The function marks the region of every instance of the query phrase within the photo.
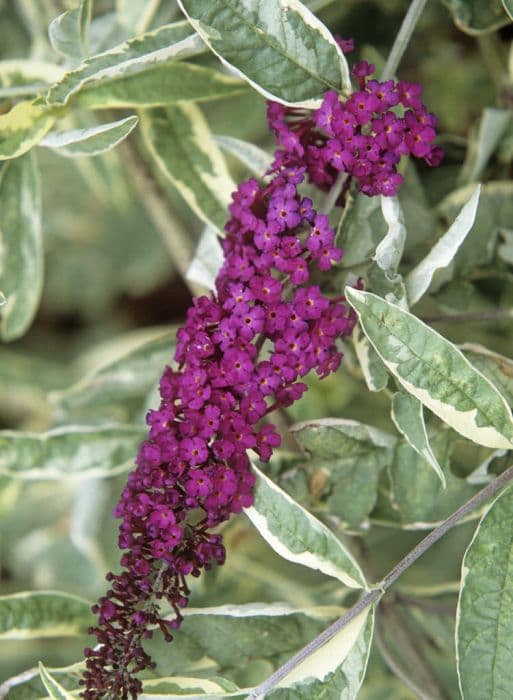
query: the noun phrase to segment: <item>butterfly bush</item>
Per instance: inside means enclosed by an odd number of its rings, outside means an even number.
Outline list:
[[[300,185],[306,181],[327,192],[345,178],[337,203],[342,204],[353,179],[365,195],[393,195],[402,179],[396,168],[402,155],[419,156],[432,166],[441,160],[441,150],[434,145],[436,120],[421,103],[419,85],[369,80],[374,68],[363,60],[352,69],[360,88],[344,101],[334,92],[327,92],[319,109],[312,113],[270,102],[267,117],[278,144],[273,164],[263,181],[248,179],[234,192],[223,245],[224,261],[212,293],[195,299],[178,334],[174,368],[166,367],[160,381],[160,406],[146,415],[150,433],[138,451],[136,464],[114,512],[120,524],[121,574],[108,573],[110,589],[93,608],[99,623],[89,630],[99,644],[87,650],[82,696],[88,700],[103,698],[136,698],[143,688],[137,674],[154,665],[143,644],[158,628],[169,642],[180,625],[191,592],[186,579],[225,561],[225,548],[215,527],[252,504],[254,479],[247,450],[251,450],[266,463],[281,440],[275,424],[267,419],[273,411],[291,406],[308,388],[302,380],[312,369],[322,378],[337,370],[343,356],[337,342],[351,334],[356,318],[342,297],[331,298],[315,283],[319,274],[340,261],[343,251],[334,245],[335,233],[326,214],[316,210],[311,199],[301,194]]]

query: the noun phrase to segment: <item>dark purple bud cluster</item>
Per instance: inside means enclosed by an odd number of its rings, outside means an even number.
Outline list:
[[[321,378],[338,369],[342,356],[335,341],[350,334],[356,319],[341,298],[331,301],[316,284],[308,284],[313,266],[325,271],[343,255],[334,244],[335,234],[326,215],[316,213],[311,200],[300,195],[298,187],[305,177],[305,167],[279,165],[266,185],[252,179],[242,183],[234,194],[223,246],[225,261],[216,281],[215,293],[195,299],[184,327],[177,332],[176,370],[166,367],[160,383],[161,406],[148,413],[149,436],[139,449],[136,471],[132,472],[114,514],[121,519],[119,546],[126,551],[121,560],[123,573],[108,575],[112,587],[93,609],[100,623],[89,631],[97,637],[98,647],[86,650],[87,665],[82,696],[87,699],[136,697],[142,686],[135,674],[153,664],[143,648],[143,639],[153,636],[151,627],[160,628],[168,641],[179,624],[190,592],[184,578],[223,562],[226,554],[219,535],[210,533],[212,528],[252,504],[254,480],[246,450],[251,449],[265,462],[281,442],[275,426],[264,419],[275,409],[288,406],[301,397],[308,387],[300,380],[314,368]],[[165,601],[172,613],[164,618],[158,602]]]
[[[358,181],[359,190],[367,195],[394,195],[403,178],[396,169],[402,155],[420,157],[430,166],[438,166],[443,157],[443,150],[433,144],[436,134],[437,119],[433,113],[428,113],[421,99],[421,86],[415,83],[388,81],[382,82],[367,79],[374,73],[375,67],[364,60],[354,65],[351,73],[358,81],[360,90],[354,92],[343,102],[334,90],[325,94],[321,107],[308,118],[303,110],[285,108],[277,103],[269,103],[268,120],[280,146],[273,167],[287,167],[300,163],[306,167],[310,181],[323,190],[329,190],[341,172]],[[351,43],[339,39],[346,51],[352,48]]]

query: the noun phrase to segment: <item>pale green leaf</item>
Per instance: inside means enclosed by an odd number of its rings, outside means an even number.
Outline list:
[[[51,22],[48,30],[51,43],[56,52],[66,57],[70,57],[76,59],[80,59],[87,54],[87,34],[89,25],[91,18],[92,0],[80,0],[78,7],[65,11]]]
[[[233,137],[221,135],[217,135],[213,138],[223,149],[235,157],[255,175],[258,177],[262,177],[272,163],[272,156],[254,144]]]
[[[375,392],[380,392],[387,386],[388,380],[388,371],[379,356],[369,342],[366,336],[355,329],[352,336],[354,348],[366,383],[369,390]]]
[[[343,267],[352,267],[370,260],[377,246],[386,233],[387,228],[380,205],[380,199],[376,197],[368,197],[360,193],[353,198],[348,196],[348,203],[339,223],[337,235],[337,244],[344,249],[344,255],[341,263]]]
[[[64,132],[53,132],[49,134],[38,145],[53,149],[60,155],[68,157],[85,156],[92,156],[109,151],[126,138],[136,126],[138,122],[138,116],[130,116],[123,119],[93,127],[81,129],[75,129]]]
[[[207,290],[214,289],[215,281],[224,261],[222,249],[219,240],[218,229],[210,225],[206,225],[202,233],[194,254],[194,256],[186,272],[186,278],[190,281],[195,282],[202,286]]]
[[[297,423],[291,427],[291,431],[303,447],[311,454],[317,457],[333,457],[337,450],[344,457],[357,456],[369,452],[376,448],[393,448],[396,443],[395,436],[370,425],[363,424],[353,420],[338,418],[325,418]]]
[[[208,660],[214,672],[239,669],[254,659],[260,659],[275,665],[286,655],[290,655],[317,635],[344,612],[343,608],[336,606],[305,606],[297,607],[284,603],[250,603],[246,604],[184,609],[184,622],[176,635],[176,643],[173,655],[169,656],[169,647],[158,637],[147,644],[148,650],[157,662],[157,671],[161,669],[167,675],[176,673],[181,676],[185,669],[193,670],[200,660]],[[266,639],[266,644],[262,646],[262,639]]]
[[[312,108],[318,105],[323,93],[331,89],[344,92],[350,92],[349,74],[346,61],[341,51],[326,27],[299,0],[228,0],[212,0],[208,3],[197,0],[178,0],[179,5],[186,15],[194,28],[219,58],[266,97],[286,103]]]
[[[90,81],[82,87],[75,97],[78,105],[92,109],[100,109],[142,107],[158,107],[185,101],[202,101],[235,95],[244,89],[243,82],[209,68],[173,60],[165,63],[148,64],[144,69],[135,72],[109,76],[105,75],[97,82]]]
[[[4,697],[8,700],[48,700],[49,696],[41,679],[39,670],[36,666],[25,671],[4,681],[0,686],[0,697]],[[82,661],[65,667],[53,668],[47,669],[53,677],[58,679],[59,684],[69,690],[76,690],[80,688],[79,683],[80,678],[85,667],[85,663]]]
[[[387,233],[377,247],[373,258],[379,267],[390,277],[395,277],[403,253],[406,239],[406,229],[404,223],[404,218],[399,200],[395,197],[387,197],[381,196],[381,210],[388,227]]]
[[[38,665],[41,680],[49,695],[52,700],[74,700],[74,696],[72,695],[55,679],[41,661]]]
[[[225,605],[224,607],[186,610],[184,624],[176,636],[178,656],[189,651],[190,658],[215,660],[221,668],[237,668],[261,660],[279,662],[312,639],[343,611],[334,607],[299,609],[277,604]],[[365,673],[373,630],[373,612],[367,609],[334,637],[300,664],[272,690],[265,695],[274,700],[319,700],[326,697],[343,697],[352,700],[356,697]],[[238,691],[223,680],[216,678],[210,680],[188,679],[179,676],[144,683],[145,700],[169,700],[181,698],[197,699],[246,698],[254,688],[248,688]],[[163,652],[162,663],[168,668],[177,664],[177,659]],[[212,688],[211,683],[225,685],[225,692]],[[186,667],[183,660],[179,669]]]
[[[0,639],[25,639],[58,637],[85,634],[93,619],[89,602],[81,598],[65,593],[54,591],[38,591],[34,592],[24,592],[0,597]]]
[[[0,431],[0,473],[25,480],[38,480],[43,479],[60,480],[65,478],[98,476],[105,477],[126,471],[132,466],[138,445],[146,433],[143,426],[82,427],[78,426],[68,426],[40,434],[17,431]]]
[[[37,94],[51,83],[61,80],[65,72],[60,66],[46,62],[26,59],[14,59],[12,60],[0,61],[0,98],[11,97],[16,97]]]
[[[75,487],[69,525],[69,536],[72,543],[91,563],[103,580],[104,573],[108,568],[100,543],[102,524],[102,517],[108,507],[109,485],[106,480],[97,477],[78,481]]]
[[[46,108],[28,100],[17,103],[9,112],[0,115],[0,160],[17,158],[27,152],[42,139],[45,134],[49,131],[55,120],[55,116]]]
[[[279,683],[276,689],[269,692],[265,697],[275,700],[321,700],[326,697],[356,699],[365,675],[373,635],[374,611],[367,608],[325,644],[310,655]]]
[[[431,448],[443,471],[446,484],[445,488],[431,466],[405,441],[397,445],[389,472],[389,489],[388,498],[392,507],[393,518],[403,529],[414,530],[431,529],[444,520],[478,490],[464,479],[454,476],[450,467],[450,453],[453,446],[454,436],[450,431],[444,431],[430,438]],[[383,520],[378,513],[377,520]],[[384,517],[385,522],[391,518]]]
[[[141,126],[144,142],[161,174],[172,183],[191,208],[205,223],[214,226],[218,231],[223,231],[227,216],[227,207],[231,200],[231,194],[235,189],[235,185],[228,171],[223,157],[200,110],[193,104],[181,103],[168,110],[142,114]]]
[[[513,491],[511,486],[495,500],[483,517],[465,554],[462,567],[462,583],[458,605],[456,638],[458,671],[462,696],[465,700],[510,700],[513,683],[513,666],[511,662],[511,649],[513,642]]]
[[[199,38],[191,32],[190,25],[185,21],[166,25],[123,43],[109,50],[91,57],[76,69],[65,74],[60,81],[50,88],[46,96],[47,103],[51,105],[65,105],[71,97],[88,85],[97,86],[101,85],[103,80],[122,80],[123,76],[128,76],[154,68],[159,64],[181,59],[202,51],[203,44]]]
[[[444,2],[450,10],[456,25],[465,32],[472,35],[490,32],[508,23],[509,19],[504,10],[504,4],[499,0],[444,0]]]
[[[478,266],[486,265],[492,258],[499,231],[510,228],[513,215],[513,183],[509,181],[495,181],[482,185],[478,208],[474,224],[454,257],[454,275],[464,277]],[[468,201],[476,189],[474,184],[455,190],[442,201],[438,208],[438,212],[449,222],[454,220],[457,214]]]
[[[96,409],[100,406],[129,401],[134,398],[143,398],[157,382],[165,365],[171,363],[174,349],[175,330],[159,330],[144,334],[142,338],[120,337],[121,345],[119,349],[100,348],[94,349],[82,358],[81,364],[91,367],[84,377],[68,388],[51,394],[49,399],[57,407],[60,416],[67,415],[89,409]]]
[[[408,393],[413,395],[455,430],[477,444],[495,448],[511,448],[513,444],[513,423],[510,410],[503,398],[489,381],[469,363],[460,350],[410,313],[370,293],[347,287],[346,294],[348,300],[358,314],[363,330],[387,367]]]
[[[489,160],[502,138],[511,122],[511,114],[509,110],[490,107],[486,107],[483,111],[478,130],[474,137],[470,138],[465,162],[463,166],[459,179],[462,184],[467,184],[479,180],[488,163]]]
[[[511,19],[512,21],[513,19],[513,0],[502,0],[502,3],[505,10]]]
[[[171,698],[185,698],[193,696],[210,697],[215,694],[218,698],[230,697],[242,697],[242,695],[232,695],[232,692],[239,690],[236,685],[225,679],[211,679],[188,676],[186,677],[177,675],[167,678],[156,678],[143,681],[143,693],[139,695],[139,700],[165,700]]]
[[[418,399],[411,395],[399,392],[394,395],[392,402],[392,410],[391,417],[398,430],[403,434],[407,441],[414,450],[429,463],[439,478],[444,488],[446,487],[445,476],[431,448],[425,424],[423,412],[423,405]]]
[[[160,0],[147,0],[144,2],[134,2],[134,0],[116,0],[116,11],[119,22],[123,25],[133,34],[138,34],[147,30],[160,4]]]
[[[513,407],[513,360],[498,353],[493,352],[478,344],[468,343],[464,343],[460,348],[469,361],[490,381],[494,384],[510,406]]]
[[[315,505],[319,502],[325,503],[328,510],[352,527],[359,526],[371,512],[376,502],[379,476],[383,468],[392,461],[395,437],[372,426],[345,419],[323,419],[315,421],[308,421],[292,426],[291,432],[310,458],[307,464],[301,468],[307,473]]]
[[[490,467],[498,460],[502,460],[503,458],[507,458],[508,452],[502,449],[500,450],[495,450],[490,454],[467,476],[466,481],[472,485],[481,485],[486,484],[495,478],[494,474],[490,471]]]
[[[427,256],[407,275],[405,282],[410,305],[417,303],[424,294],[428,290],[434,275],[437,270],[448,267],[474,224],[476,216],[481,189],[478,185],[468,201],[464,206],[448,230],[431,249]]]
[[[41,193],[39,174],[33,153],[6,163],[1,171],[0,188],[0,285],[7,300],[0,312],[0,330],[3,341],[14,340],[21,336],[31,324],[38,307],[42,289],[43,273],[43,260],[41,218]]]
[[[254,467],[257,479],[254,491],[255,496],[254,505],[245,512],[261,535],[276,552],[285,559],[318,570],[343,582],[346,586],[358,588],[366,586],[364,577],[357,563],[350,553],[328,528],[297,503],[262,473],[258,468]]]

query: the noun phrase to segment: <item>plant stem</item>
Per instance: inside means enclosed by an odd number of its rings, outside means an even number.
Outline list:
[[[513,480],[513,465],[496,478],[459,508],[440,525],[432,531],[423,539],[373,588],[367,591],[359,601],[343,615],[278,669],[248,696],[248,700],[256,700],[262,697],[308,657],[356,618],[359,614],[378,600],[407,569],[446,533],[478,507],[488,500],[504,486]]]
[[[381,74],[380,80],[385,81],[393,78],[410,40],[416,25],[428,0],[412,0],[403,21]]]
[[[500,310],[494,310],[478,312],[466,312],[443,315],[421,316],[421,320],[428,323],[445,322],[449,323],[456,322],[479,322],[507,320],[513,320],[513,310],[509,309],[504,309]]]

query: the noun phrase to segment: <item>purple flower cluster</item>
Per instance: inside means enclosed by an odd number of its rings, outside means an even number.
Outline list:
[[[298,187],[305,177],[305,166],[279,166],[266,185],[252,179],[242,183],[234,194],[223,244],[225,262],[217,278],[215,293],[195,299],[184,327],[177,332],[176,370],[166,367],[160,383],[161,407],[148,413],[149,437],[139,448],[136,471],[132,472],[114,514],[121,519],[119,545],[125,552],[121,560],[123,573],[107,575],[112,587],[93,609],[100,623],[89,631],[97,637],[98,647],[86,650],[87,665],[82,696],[87,699],[137,697],[142,685],[134,675],[152,664],[141,643],[153,634],[150,627],[159,627],[168,641],[179,624],[190,593],[184,578],[224,562],[225,552],[219,535],[210,533],[212,528],[252,504],[254,480],[246,450],[251,449],[265,462],[281,441],[274,424],[266,422],[266,416],[275,409],[289,406],[308,389],[301,379],[314,368],[322,378],[338,368],[342,355],[335,342],[351,332],[356,319],[341,298],[333,300],[324,295],[316,284],[309,284],[313,266],[325,271],[343,255],[334,245],[335,234],[326,215],[316,213],[311,200],[300,195]],[[166,601],[172,614],[164,617],[157,602]]]
[[[436,134],[437,119],[433,113],[428,113],[421,99],[421,86],[415,83],[388,81],[382,82],[369,78],[376,68],[364,60],[354,65],[352,73],[358,81],[360,89],[354,92],[343,102],[334,90],[325,94],[321,107],[308,119],[302,110],[291,110],[277,103],[270,103],[267,116],[281,148],[272,167],[282,167],[300,163],[306,167],[310,181],[323,190],[329,190],[340,172],[348,173],[348,183],[352,177],[358,182],[359,190],[367,195],[393,195],[403,180],[396,167],[402,156],[413,156],[423,159],[430,166],[437,166],[443,158],[443,150],[433,144]],[[348,42],[341,40],[348,51],[351,47]]]
[[[168,641],[180,625],[190,592],[185,578],[224,562],[225,554],[221,536],[211,529],[252,504],[254,479],[247,451],[252,450],[265,462],[281,441],[275,425],[266,420],[271,411],[288,406],[301,397],[308,387],[302,380],[312,369],[322,378],[338,369],[342,356],[336,342],[351,333],[356,318],[341,298],[328,298],[314,282],[315,269],[325,271],[340,260],[343,252],[334,245],[335,234],[326,215],[315,211],[312,200],[300,194],[299,186],[307,178],[323,191],[331,188],[340,171],[356,178],[365,194],[393,194],[401,178],[394,169],[401,155],[411,153],[434,164],[441,155],[432,144],[435,120],[420,103],[418,86],[402,83],[366,81],[372,69],[362,62],[354,68],[362,87],[344,103],[333,93],[326,93],[321,108],[312,115],[269,104],[269,120],[281,147],[264,183],[253,178],[241,183],[233,197],[223,246],[224,264],[217,277],[214,293],[195,299],[183,328],[177,332],[176,369],[166,367],[160,382],[161,407],[148,413],[149,436],[139,448],[135,470],[130,475],[114,514],[121,519],[118,544],[123,551],[121,574],[108,573],[111,588],[93,608],[99,623],[89,631],[98,638],[96,648],[87,648],[82,697],[87,700],[136,698],[143,686],[135,675],[154,664],[142,645],[156,627]],[[401,117],[390,111],[400,103],[406,109]]]

